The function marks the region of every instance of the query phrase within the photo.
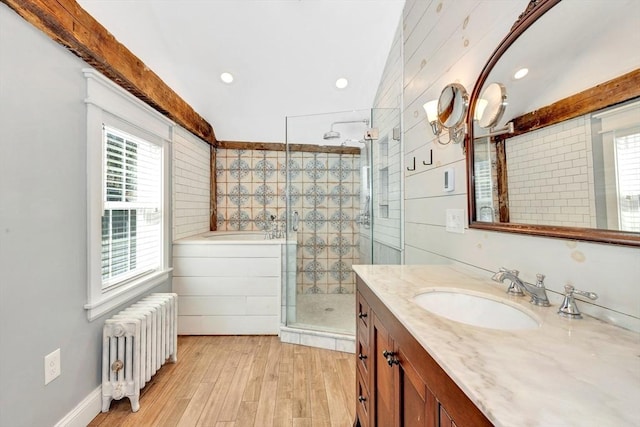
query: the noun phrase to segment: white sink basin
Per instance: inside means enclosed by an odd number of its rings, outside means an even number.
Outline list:
[[[507,300],[502,300],[486,294],[481,295],[455,289],[448,290],[434,290],[422,293],[414,297],[413,301],[425,310],[454,321],[485,328],[504,330],[512,330],[535,329],[540,326],[539,322],[531,315],[522,310]]]

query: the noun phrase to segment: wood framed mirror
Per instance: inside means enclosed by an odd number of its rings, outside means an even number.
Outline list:
[[[486,63],[471,93],[466,121],[468,132],[467,137],[468,207],[470,228],[634,246],[640,246],[640,52],[631,47],[640,45],[640,33],[637,29],[640,3],[635,0],[595,0],[586,5],[579,0],[532,0]],[[496,82],[504,86],[509,100],[502,118],[492,126],[510,129],[506,133],[482,138],[487,133],[474,119],[481,95],[490,85]],[[528,76],[516,80],[514,72],[525,67],[529,69]]]

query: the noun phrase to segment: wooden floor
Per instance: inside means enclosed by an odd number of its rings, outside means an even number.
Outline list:
[[[140,410],[132,414],[128,398],[112,402],[109,412],[100,414],[90,423],[89,427],[144,426],[200,426],[215,427],[268,426],[279,427],[326,426],[345,427],[353,425],[355,406],[355,358],[352,354],[281,343],[276,336],[180,336],[177,364],[166,363],[141,391]]]

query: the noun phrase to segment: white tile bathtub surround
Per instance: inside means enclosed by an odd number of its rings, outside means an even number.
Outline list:
[[[173,239],[175,240],[205,232],[210,229],[210,145],[196,137],[182,128],[176,127],[174,133],[174,138],[172,146],[173,154]]]
[[[415,155],[418,165],[414,172],[405,172],[405,264],[462,264],[472,266],[488,274],[502,266],[519,270],[526,280],[535,281],[535,273],[545,273],[552,303],[559,304],[565,283],[572,283],[576,288],[599,293],[599,299],[593,302],[578,302],[581,311],[640,332],[640,288],[637,281],[640,276],[640,250],[629,247],[466,229],[464,234],[445,233],[445,209],[466,209],[466,185],[457,185],[453,194],[442,193],[442,170],[454,166],[457,183],[466,183],[465,158],[459,145],[442,146],[434,142],[421,104],[436,98],[447,83],[460,82],[470,92],[485,62],[529,2],[525,0],[506,2],[462,2],[447,0],[440,2],[408,1],[404,11],[404,62],[397,67],[404,66],[403,139],[406,165]],[[420,161],[427,155],[433,149],[433,166],[422,166]]]
[[[640,419],[640,340],[638,334],[605,323],[590,317],[578,320],[565,319],[557,315],[555,307],[533,307],[526,298],[510,297],[511,301],[535,315],[542,324],[537,330],[503,331],[481,328],[451,321],[427,312],[410,300],[416,294],[434,287],[458,288],[486,293],[497,298],[505,298],[506,285],[496,284],[486,276],[480,276],[466,269],[449,266],[354,266],[355,270],[390,310],[465,393],[496,426],[593,426],[636,425]]]
[[[281,316],[282,259],[284,239],[264,240],[259,232],[255,235],[259,240],[212,240],[206,236],[226,234],[223,232],[211,232],[178,240],[173,244],[173,259],[174,263],[173,290],[179,294],[178,328],[179,334],[278,334]]]

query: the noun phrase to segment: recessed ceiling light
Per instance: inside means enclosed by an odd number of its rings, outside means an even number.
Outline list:
[[[528,68],[522,68],[518,70],[517,70],[514,75],[514,79],[521,79],[525,77],[528,73],[529,72]]]
[[[220,75],[220,79],[225,83],[229,84],[233,82],[234,78],[232,74],[227,72],[225,72]]]
[[[337,79],[335,84],[337,88],[342,89],[346,88],[348,85],[348,80],[345,78],[340,78],[338,79]]]

